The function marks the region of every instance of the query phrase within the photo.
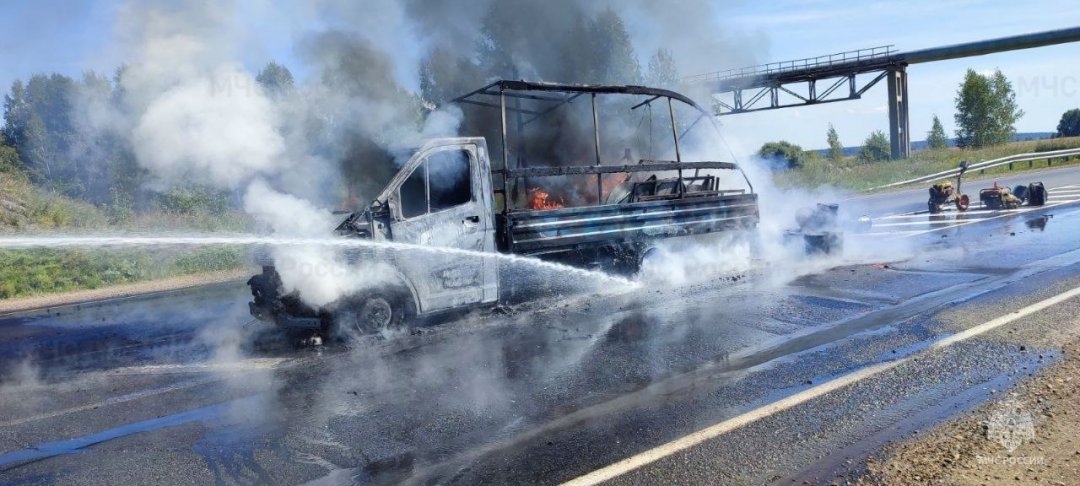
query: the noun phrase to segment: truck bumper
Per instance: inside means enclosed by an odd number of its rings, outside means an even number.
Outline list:
[[[280,280],[275,270],[268,266],[263,269],[263,274],[256,275],[249,279],[248,284],[252,289],[253,301],[249,302],[249,311],[252,316],[262,321],[274,324],[282,328],[297,329],[311,329],[315,330],[323,328],[323,321],[318,313],[304,305],[293,296],[282,296],[280,290]]]
[[[255,302],[249,302],[249,311],[252,316],[262,321],[274,324],[282,328],[295,329],[304,329],[317,330],[323,327],[322,319],[317,317],[303,317],[293,316],[282,313],[275,314],[267,308],[256,304]]]

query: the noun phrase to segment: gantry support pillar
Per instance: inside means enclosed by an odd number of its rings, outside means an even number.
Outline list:
[[[906,67],[901,65],[890,68],[887,72],[887,89],[888,87],[891,156],[894,160],[909,157],[911,149],[907,80]]]

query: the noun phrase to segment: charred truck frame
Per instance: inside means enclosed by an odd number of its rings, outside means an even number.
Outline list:
[[[742,169],[736,163],[717,161],[684,162],[683,138],[703,120],[720,136],[714,118],[692,100],[674,91],[638,86],[586,86],[500,80],[455,99],[454,103],[498,110],[500,165],[492,164],[486,138],[445,138],[426,141],[411,157],[367,209],[352,214],[336,229],[339,236],[476,251],[516,254],[623,273],[636,271],[658,240],[756,228],[759,218],[757,195]],[[286,292],[275,269],[269,266],[249,281],[255,301],[250,304],[252,315],[284,327],[329,331],[334,324],[366,333],[401,325],[411,317],[496,302],[505,291],[499,260],[462,252],[443,261],[422,261],[416,257],[375,250],[360,258],[375,258],[393,269],[387,283],[317,308],[305,304],[297,292]],[[591,104],[593,164],[532,167],[511,156],[513,143],[509,133],[584,98]],[[602,163],[598,98],[605,96],[633,96],[630,111],[648,108],[660,103],[671,119],[669,139],[675,160],[641,159],[631,164],[628,148],[620,164]],[[570,177],[595,179],[595,201],[570,207],[546,202],[547,194],[530,188],[531,181],[553,177]],[[722,177],[704,172],[737,173],[745,188],[721,188]],[[675,113],[676,102],[692,110],[694,118],[681,132]],[[515,127],[508,127],[509,117],[517,118]]]

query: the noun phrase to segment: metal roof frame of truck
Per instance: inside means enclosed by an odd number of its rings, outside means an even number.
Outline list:
[[[682,162],[680,140],[703,119],[707,119],[720,137],[720,131],[712,115],[691,99],[679,93],[665,89],[634,85],[578,85],[516,80],[499,80],[454,99],[450,102],[499,109],[501,114],[501,136],[502,168],[491,171],[501,175],[503,192],[509,179],[564,175],[597,175],[598,194],[602,191],[600,181],[603,174],[645,171],[676,171],[679,179],[683,179],[683,170],[719,169],[738,170],[749,187],[750,193],[754,193],[753,185],[741,167],[733,162],[708,161],[704,162]],[[529,119],[521,122],[522,127],[549,114],[584,95],[591,96],[596,161],[594,166],[578,166],[510,168],[507,120],[507,112],[531,115]],[[676,161],[651,160],[642,160],[640,164],[630,165],[602,165],[600,158],[599,123],[596,101],[597,95],[637,95],[647,98],[629,108],[635,110],[665,98],[669,114]],[[673,100],[689,106],[698,113],[697,118],[686,127],[680,136],[674,113]],[[540,111],[526,109],[506,104],[507,98],[527,99],[553,104]]]

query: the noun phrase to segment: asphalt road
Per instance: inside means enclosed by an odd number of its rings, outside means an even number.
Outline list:
[[[1002,180],[1005,184],[1042,180],[1052,193],[1049,206],[1006,212],[974,211],[937,217],[907,213],[925,208],[925,189],[863,197],[843,203],[875,219],[868,233],[848,235],[843,258],[773,262],[736,274],[698,268],[684,281],[561,295],[559,281],[540,301],[446,317],[407,334],[319,346],[302,346],[248,319],[246,287],[227,285],[0,317],[0,483],[204,484],[209,483],[558,483],[601,471],[615,483],[813,484],[834,482],[858,473],[868,452],[966,409],[1057,358],[1052,336],[1076,325],[1080,299],[1072,299],[976,336],[941,347],[938,341],[1080,285],[1080,169],[1067,169]],[[883,365],[889,368],[834,389],[829,385]]]

